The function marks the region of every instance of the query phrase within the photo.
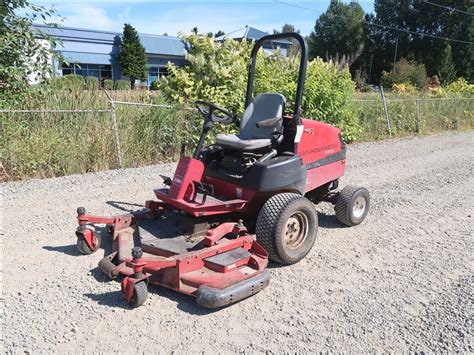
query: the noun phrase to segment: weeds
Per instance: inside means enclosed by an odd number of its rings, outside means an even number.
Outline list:
[[[57,176],[117,168],[111,117],[111,112],[102,112],[72,113],[0,113],[2,132],[2,144],[0,152],[3,166],[1,180]],[[192,150],[198,138],[202,123],[200,118],[195,113],[179,108],[166,108],[122,105],[117,103],[116,108],[122,151],[123,167],[134,167],[177,159],[182,143],[186,143],[188,152]],[[387,94],[387,103],[393,137],[415,134],[429,134],[447,130],[474,128],[474,100],[469,98],[422,99],[417,102],[415,98]],[[104,93],[99,91],[64,91],[47,92],[24,101],[18,109],[54,109],[69,110],[92,109],[110,110],[110,105]],[[389,137],[382,103],[379,94],[368,93],[358,96],[349,108],[358,118],[362,131],[358,141],[380,140]],[[157,104],[165,103],[159,93],[143,91],[112,91],[113,100]]]

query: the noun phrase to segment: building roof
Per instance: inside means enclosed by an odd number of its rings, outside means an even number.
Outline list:
[[[121,37],[122,37],[122,33],[117,32],[94,30],[69,27],[61,27],[57,28],[38,24],[34,24],[34,28],[40,31],[44,32],[57,39],[64,42],[84,42],[98,44],[118,45]],[[183,57],[186,53],[186,45],[182,40],[177,37],[156,35],[139,33],[140,41],[144,47],[147,54],[155,54],[159,55],[176,56]]]
[[[222,41],[226,38],[231,38],[237,40],[247,39],[248,40],[257,40],[264,36],[270,33],[262,31],[250,26],[246,26],[236,30],[223,35],[216,38],[217,41]],[[274,42],[280,44],[286,45],[290,45],[293,43],[285,40],[275,40]]]

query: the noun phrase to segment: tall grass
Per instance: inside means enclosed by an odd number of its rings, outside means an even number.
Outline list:
[[[474,98],[465,97],[437,99],[425,97],[421,98],[392,95],[388,94],[386,99],[388,113],[392,136],[399,137],[415,134],[431,134],[448,130],[459,129],[474,129]],[[382,100],[378,94],[367,94],[352,102],[351,109],[357,113],[362,130],[358,140],[363,141],[379,140],[389,137],[387,123]]]
[[[21,179],[29,177],[49,177],[109,169],[117,167],[117,158],[115,150],[111,112],[88,112],[79,113],[0,113],[2,132],[2,141],[1,154],[3,170],[1,179]],[[117,105],[116,111],[121,145],[123,166],[132,167],[175,159],[179,153],[181,143],[189,139],[189,135],[196,135],[196,129],[191,123],[196,120],[189,112],[178,108],[163,108]],[[68,110],[91,109],[110,109],[109,103],[104,93],[100,91],[82,91],[78,92],[58,91],[35,103],[27,102],[16,109],[55,109]],[[115,100],[134,101],[160,104],[164,102],[159,95],[144,92],[122,93],[117,92],[113,94]]]
[[[1,180],[57,176],[116,168],[117,162],[111,112],[89,112],[85,113],[0,113],[2,132],[2,144],[0,152],[2,161]],[[186,143],[189,152],[197,140],[202,122],[197,114],[181,108],[166,108],[115,104],[124,167],[133,167],[167,161],[176,160],[182,143]],[[467,98],[445,99],[420,99],[417,113],[416,98],[387,94],[387,104],[393,136],[397,137],[412,134],[429,134],[446,130],[474,128],[474,100]],[[96,109],[109,110],[110,106],[105,94],[100,91],[82,91],[74,92],[66,91],[52,91],[42,97],[25,100],[18,109]],[[359,137],[361,141],[386,139],[388,135],[382,100],[378,94],[371,93],[358,96],[349,108],[357,113],[362,131]],[[166,103],[158,93],[142,91],[119,91],[111,93],[114,100],[155,104]]]

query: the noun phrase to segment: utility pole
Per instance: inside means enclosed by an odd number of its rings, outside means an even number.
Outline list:
[[[371,76],[372,68],[373,58],[373,54],[371,54],[370,63],[369,71],[368,84],[371,84]]]
[[[394,60],[393,65],[393,69],[394,71],[397,56],[398,46],[399,40],[399,36],[397,36],[395,48]]]

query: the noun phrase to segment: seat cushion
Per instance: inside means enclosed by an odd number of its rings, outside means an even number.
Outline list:
[[[224,147],[235,149],[243,151],[253,151],[271,147],[271,139],[240,139],[237,135],[233,134],[218,134],[216,138],[216,143]]]

